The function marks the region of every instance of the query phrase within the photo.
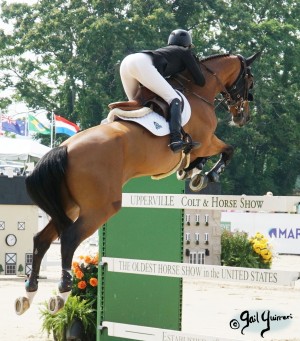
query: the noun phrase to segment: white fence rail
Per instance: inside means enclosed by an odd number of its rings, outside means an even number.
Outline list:
[[[295,271],[281,271],[262,269],[235,267],[228,267],[209,265],[203,265],[183,263],[167,262],[142,260],[119,258],[102,257],[101,265],[107,264],[109,271],[113,272],[157,276],[183,278],[220,281],[245,283],[249,284],[291,286],[295,286],[295,281],[299,279],[300,273]]]
[[[173,340],[184,341],[233,341],[233,339],[224,338],[209,336],[205,336],[190,334],[179,331],[175,331],[171,330],[148,327],[133,325],[110,322],[104,321],[101,327],[101,330],[103,327],[108,329],[108,336],[120,337],[128,339],[138,340],[145,341],[169,341]]]
[[[122,207],[128,207],[159,208],[190,209],[228,210],[246,211],[253,212],[263,211],[268,212],[285,212],[296,213],[300,202],[300,197],[296,196],[248,196],[244,195],[240,196],[214,195],[203,195],[171,194],[136,193],[123,193],[122,198]]]

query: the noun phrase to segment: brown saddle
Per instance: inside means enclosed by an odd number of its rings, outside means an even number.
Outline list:
[[[140,86],[136,95],[133,100],[129,101],[111,103],[107,106],[111,109],[118,108],[125,111],[129,111],[136,110],[140,109],[144,107],[150,107],[154,112],[158,113],[167,119],[168,119],[168,111],[169,105],[163,99],[150,90],[143,86]]]

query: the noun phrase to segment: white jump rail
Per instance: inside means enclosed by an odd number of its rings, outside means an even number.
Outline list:
[[[126,338],[127,339],[146,341],[165,341],[170,340],[191,341],[233,341],[233,339],[223,338],[211,336],[204,336],[186,333],[179,331],[141,326],[125,324],[104,321],[99,329],[107,328],[109,336]],[[235,341],[239,341],[241,339],[234,339]]]
[[[101,266],[107,265],[107,270],[111,272],[168,277],[187,278],[197,280],[206,280],[222,282],[237,282],[246,284],[287,286],[293,287],[295,283],[300,277],[300,273],[295,271],[279,271],[275,270],[234,267],[211,265],[204,265],[184,263],[167,262],[131,259],[119,258],[103,257],[100,263]]]
[[[122,207],[145,208],[197,209],[222,210],[231,210],[255,212],[283,212],[296,213],[299,205],[300,205],[300,196],[248,196],[244,195],[240,196],[217,195],[173,194],[134,193],[122,193]]]

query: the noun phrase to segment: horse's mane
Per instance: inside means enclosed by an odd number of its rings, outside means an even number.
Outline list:
[[[199,59],[201,58],[198,59],[200,63],[201,62],[205,62],[213,59],[226,57],[230,56],[230,53],[225,53],[223,54],[217,54],[211,55],[207,57],[203,58]]]

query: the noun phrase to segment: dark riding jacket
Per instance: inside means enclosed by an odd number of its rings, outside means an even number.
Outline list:
[[[171,45],[155,50],[144,50],[140,52],[150,54],[153,58],[153,64],[159,72],[163,77],[168,77],[181,72],[187,69],[191,74],[196,84],[200,86],[205,86],[205,79],[199,66],[196,57],[192,52],[190,48],[174,45]]]

